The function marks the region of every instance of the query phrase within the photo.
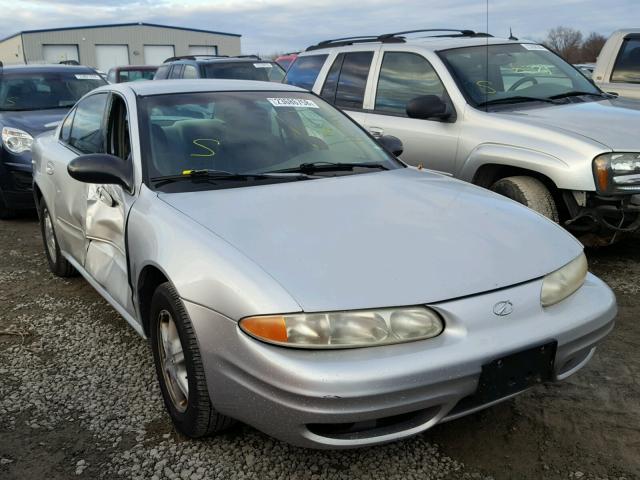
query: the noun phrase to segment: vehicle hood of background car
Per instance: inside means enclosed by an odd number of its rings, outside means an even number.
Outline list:
[[[0,125],[10,127],[17,128],[25,131],[34,137],[48,130],[55,129],[57,125],[51,125],[54,123],[60,122],[69,110],[69,107],[43,110],[27,111],[4,111],[0,112]]]
[[[272,276],[297,302],[305,311],[343,310],[431,303],[506,287],[543,276],[569,262],[581,252],[582,246],[559,226],[510,200],[474,186],[425,171],[408,168],[391,171],[250,187],[185,193],[159,194],[160,198],[232,245]]]
[[[568,133],[588,138],[599,143],[606,149],[617,151],[640,151],[640,102],[626,99],[612,99],[593,102],[575,103],[558,106],[545,106],[534,109],[524,109],[506,114],[510,119],[522,122],[527,127],[534,126],[555,130],[559,129]],[[616,128],[608,128],[614,124]]]

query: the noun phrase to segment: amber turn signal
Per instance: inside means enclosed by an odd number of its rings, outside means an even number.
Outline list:
[[[275,342],[281,342],[286,343],[288,339],[286,325],[284,317],[280,315],[275,315],[271,316],[246,317],[240,323],[241,328],[246,332],[258,338],[269,340]]]
[[[606,158],[600,157],[595,159],[594,164],[595,176],[599,192],[607,192],[609,188],[609,163]]]

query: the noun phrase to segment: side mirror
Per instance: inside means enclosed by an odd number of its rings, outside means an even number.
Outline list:
[[[395,156],[400,156],[403,152],[404,147],[402,141],[398,138],[394,136],[390,135],[384,135],[376,139],[378,143]]]
[[[68,163],[67,170],[70,176],[76,180],[86,183],[103,184],[115,184],[121,186],[131,193],[132,189],[132,176],[133,171],[131,161],[126,161],[116,156],[105,154],[85,154],[77,157]]]
[[[451,118],[451,113],[448,111],[447,104],[435,95],[424,95],[413,99],[406,105],[406,112],[409,118],[420,119],[434,119],[447,120]]]

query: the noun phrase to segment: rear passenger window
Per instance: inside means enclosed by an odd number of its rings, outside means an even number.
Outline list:
[[[158,69],[154,77],[155,80],[162,79],[167,79],[171,65],[163,65],[158,68]]]
[[[183,74],[183,78],[186,79],[193,79],[198,78],[197,70],[195,66],[191,65],[185,65]]]
[[[75,109],[69,113],[65,119],[61,129],[60,136],[60,140],[66,143],[68,143],[70,137],[71,127],[74,117],[75,113]]]
[[[84,99],[77,105],[75,114],[72,123],[69,144],[81,152],[86,154],[95,153],[104,153],[104,148],[105,140],[102,125],[108,94],[95,94]]]
[[[443,98],[445,89],[437,74],[429,62],[422,56],[414,53],[404,52],[388,52],[384,54],[380,71],[376,95],[375,107],[376,111],[402,115],[406,116],[406,107],[407,103],[418,96],[433,95]]]
[[[611,76],[611,82],[632,83],[640,83],[640,38],[626,38],[623,44]]]
[[[184,65],[174,65],[174,66],[169,76],[169,79],[180,79],[181,77],[182,72],[184,68]]]
[[[298,57],[291,67],[290,67],[284,80],[285,83],[303,88],[308,90],[312,89],[320,70],[328,56],[325,54],[323,55],[314,55]]]
[[[364,99],[366,84],[373,56],[373,52],[355,52],[351,53],[346,53],[342,64],[335,95],[335,105],[340,107],[349,108],[362,108]]]
[[[331,103],[335,103],[335,98],[338,81],[340,73],[344,59],[344,53],[342,53],[337,56],[328,73],[321,91],[321,97],[330,102]]]

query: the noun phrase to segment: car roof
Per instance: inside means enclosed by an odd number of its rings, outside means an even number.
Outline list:
[[[56,71],[85,72],[89,71],[95,74],[95,70],[87,66],[81,65],[51,64],[29,64],[25,65],[5,65],[0,69],[0,73],[4,71],[7,72],[15,72],[19,71],[26,72],[54,72]]]
[[[184,59],[175,60],[167,63],[167,64],[180,63],[244,63],[275,63],[271,60],[264,60],[256,58],[244,57],[212,57],[208,58]]]
[[[408,38],[405,42],[399,43],[389,43],[377,42],[355,43],[344,46],[328,46],[325,48],[318,48],[300,53],[300,56],[331,52],[337,49],[357,49],[364,50],[370,47],[378,48],[380,45],[405,46],[418,46],[431,51],[440,51],[465,47],[506,44],[536,43],[528,40],[512,40],[504,38],[488,37],[446,36],[440,37],[424,37]]]
[[[199,79],[191,80],[178,79],[174,80],[153,80],[106,85],[95,90],[117,91],[124,93],[131,90],[135,95],[140,96],[161,95],[175,93],[216,92],[231,91],[277,91],[308,92],[305,90],[294,86],[272,82],[244,80],[214,79]]]
[[[155,70],[160,66],[154,65],[123,65],[125,66],[120,66],[112,67],[113,70],[117,70],[121,71],[126,70]]]

